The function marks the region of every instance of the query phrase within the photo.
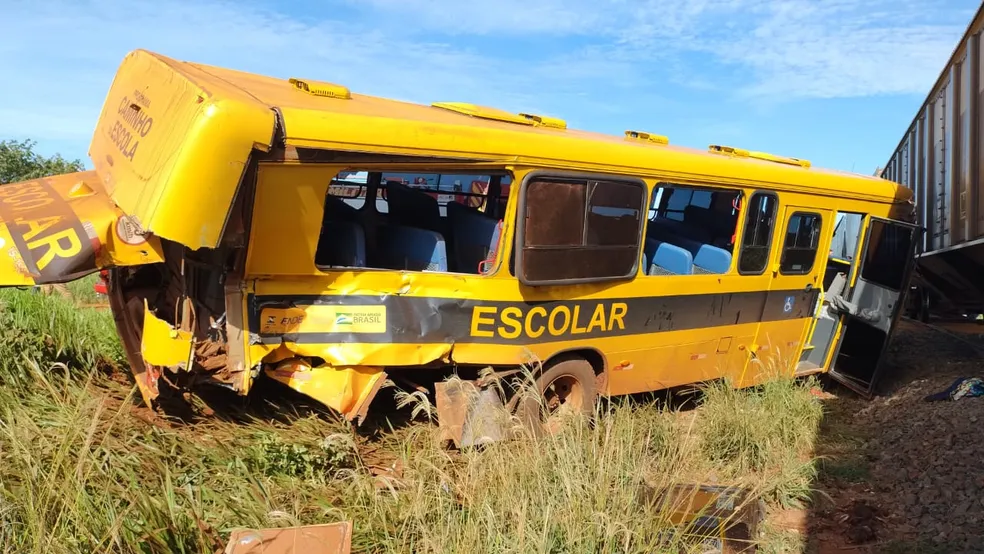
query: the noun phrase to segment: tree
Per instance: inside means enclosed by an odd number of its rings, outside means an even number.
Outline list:
[[[45,157],[33,151],[36,142],[29,140],[19,141],[0,141],[0,184],[15,182],[66,173],[76,172],[84,170],[84,163],[80,160],[69,161],[63,158],[59,153],[49,157]]]

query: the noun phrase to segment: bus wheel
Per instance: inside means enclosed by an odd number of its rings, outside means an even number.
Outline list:
[[[596,376],[590,363],[581,358],[567,358],[552,365],[537,378],[536,382],[540,395],[540,408],[542,421],[546,431],[550,433],[556,432],[568,417],[579,414],[589,416],[593,413],[597,395]]]

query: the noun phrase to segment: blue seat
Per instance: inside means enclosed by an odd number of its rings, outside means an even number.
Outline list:
[[[399,183],[389,182],[386,186],[389,221],[399,225],[421,228],[437,232],[443,231],[439,204],[436,198],[424,192]]]
[[[691,257],[693,268],[692,272],[696,274],[720,274],[727,273],[730,268],[732,255],[726,250],[688,238],[679,236],[662,229],[654,229],[654,235],[658,235],[659,241],[680,247],[688,251]],[[647,245],[649,240],[654,239],[647,239]]]
[[[732,257],[731,253],[723,249],[707,244],[701,246],[697,254],[694,258],[694,269],[695,273],[701,273],[720,274],[727,273],[730,268]]]
[[[662,242],[647,238],[646,245],[646,250],[653,253],[647,257],[651,260],[647,274],[652,275],[688,275],[693,273],[693,257],[688,251],[680,247],[666,242]]]
[[[352,267],[359,268],[366,267],[366,244],[364,228],[357,221],[327,220],[323,224],[315,256],[315,266],[320,267]]]
[[[664,229],[655,229],[653,234],[655,239],[661,242],[668,243],[681,247],[690,252],[691,256],[696,256],[703,244],[699,241],[676,234]]]
[[[479,273],[479,264],[488,258],[490,250],[494,249],[498,241],[497,228],[497,221],[474,209],[455,202],[449,202],[446,207],[451,231],[452,250],[456,271],[464,273]]]
[[[378,248],[379,266],[385,268],[402,270],[448,272],[448,267],[446,243],[442,235],[436,232],[424,229],[399,225],[389,225],[381,229]]]

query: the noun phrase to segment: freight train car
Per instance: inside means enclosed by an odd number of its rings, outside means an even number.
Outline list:
[[[957,310],[965,315],[984,313],[984,180],[981,173],[984,169],[984,84],[981,78],[984,61],[982,34],[984,27],[984,5],[981,6],[880,175],[912,189],[916,198],[918,223],[925,229],[919,246],[917,270],[909,297],[910,307],[925,319],[931,311]]]

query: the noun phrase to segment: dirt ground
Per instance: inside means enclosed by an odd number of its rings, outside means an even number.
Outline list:
[[[827,386],[825,417],[817,454],[822,458],[815,505],[808,510],[786,512],[776,517],[777,526],[806,535],[807,552],[821,554],[840,552],[875,553],[984,553],[984,443],[980,433],[984,418],[984,397],[940,402],[924,402],[924,396],[944,390],[958,377],[984,377],[984,326],[972,323],[924,325],[904,320],[892,346],[885,377],[878,396],[866,401],[842,387]]]

